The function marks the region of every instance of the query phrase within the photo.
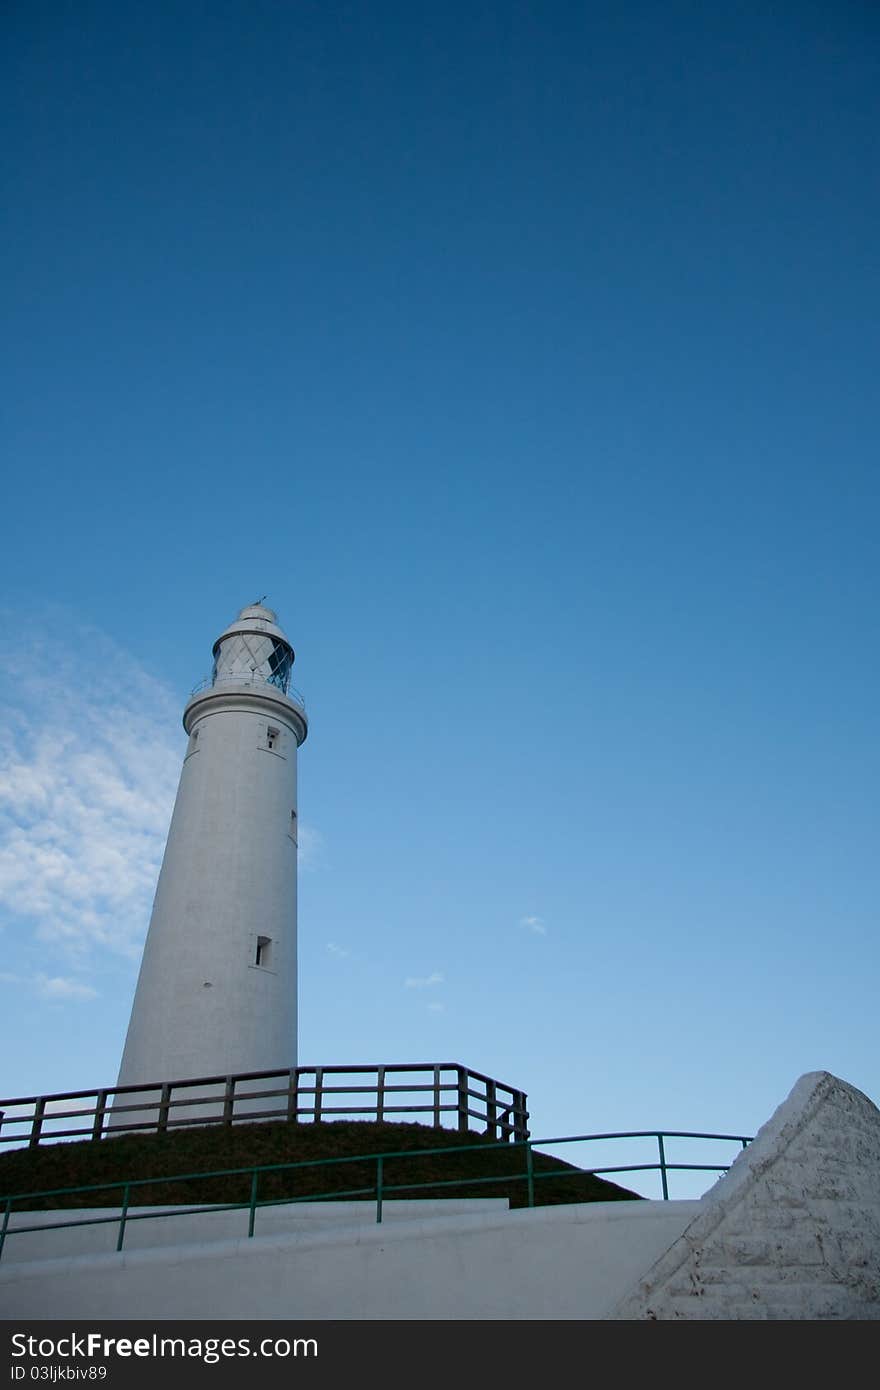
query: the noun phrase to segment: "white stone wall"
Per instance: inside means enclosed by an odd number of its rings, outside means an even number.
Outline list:
[[[880,1319],[880,1112],[865,1095],[826,1072],[804,1075],[749,1147],[703,1200],[701,1211],[675,1243],[616,1306],[614,1317],[630,1319]]]

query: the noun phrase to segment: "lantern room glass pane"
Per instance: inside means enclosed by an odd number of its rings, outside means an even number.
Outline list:
[[[292,665],[292,656],[289,648],[277,639],[269,635],[258,633],[236,633],[227,638],[220,644],[215,660],[212,675],[212,684],[229,683],[253,684],[263,682],[273,685],[286,694],[288,689]]]

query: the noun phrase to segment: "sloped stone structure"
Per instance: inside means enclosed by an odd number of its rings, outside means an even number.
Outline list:
[[[703,1200],[699,1214],[610,1314],[617,1319],[880,1319],[880,1112],[864,1094],[826,1072],[804,1074],[756,1138]]]

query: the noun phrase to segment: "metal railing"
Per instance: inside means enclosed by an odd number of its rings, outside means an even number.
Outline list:
[[[244,1073],[0,1100],[0,1144],[36,1147],[47,1141],[100,1138],[127,1132],[160,1132],[210,1124],[228,1125],[266,1120],[313,1122],[345,1118],[372,1118],[378,1122],[421,1116],[434,1128],[456,1128],[463,1134],[478,1125],[487,1136],[503,1142],[528,1139],[527,1094],[458,1063],[431,1063],[420,1064],[338,1065]]]
[[[278,679],[255,672],[239,672],[206,677],[195,685],[190,692],[190,698],[206,690],[222,686],[249,687],[262,687],[269,686],[280,691],[305,711],[305,701],[301,692],[294,686],[288,683],[286,687]]]
[[[663,1200],[669,1200],[668,1173],[675,1171],[724,1173],[730,1163],[704,1164],[669,1162],[664,1140],[681,1139],[739,1143],[744,1150],[752,1139],[748,1136],[676,1131],[637,1131],[523,1140],[510,1144],[476,1144],[375,1153],[137,1179],[0,1196],[4,1215],[0,1224],[0,1258],[7,1238],[24,1233],[116,1223],[118,1227],[116,1250],[121,1252],[127,1226],[133,1221],[239,1210],[248,1212],[248,1237],[254,1237],[257,1211],[262,1208],[366,1197],[375,1201],[376,1223],[383,1221],[383,1205],[390,1195],[519,1182],[525,1183],[525,1206],[535,1207],[535,1184],[546,1180],[643,1172],[659,1172]],[[387,1182],[385,1164],[398,1159],[416,1160],[464,1154],[502,1152],[508,1156],[520,1150],[524,1159],[521,1172],[412,1182]],[[570,1167],[539,1171],[535,1163],[535,1148],[586,1142],[655,1139],[658,1145],[658,1162],[625,1164],[579,1169]],[[132,1212],[132,1194],[139,1195],[152,1186],[239,1177],[250,1178],[248,1201],[192,1206],[176,1206],[163,1211]],[[259,1182],[269,1174],[291,1173],[296,1170],[333,1168],[346,1164],[375,1164],[375,1180],[366,1186],[263,1199],[259,1198]],[[12,1227],[13,1204],[121,1190],[122,1200],[118,1214]]]

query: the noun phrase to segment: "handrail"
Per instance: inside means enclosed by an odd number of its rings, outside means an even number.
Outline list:
[[[248,1210],[248,1238],[254,1237],[256,1210],[261,1207],[293,1205],[304,1202],[341,1200],[349,1197],[376,1196],[376,1223],[382,1223],[384,1203],[390,1193],[524,1181],[527,1186],[527,1207],[535,1207],[535,1183],[544,1179],[644,1172],[660,1172],[663,1200],[669,1200],[668,1173],[675,1171],[726,1172],[730,1164],[693,1164],[668,1162],[663,1139],[680,1138],[739,1142],[744,1150],[752,1140],[750,1136],[684,1131],[644,1130],[555,1137],[520,1141],[447,1146],[428,1149],[410,1149],[248,1166],[138,1179],[123,1179],[94,1184],[13,1194],[0,1197],[5,1209],[0,1234],[0,1258],[6,1241],[12,1235],[118,1222],[117,1252],[122,1249],[126,1226],[132,1222],[214,1211]],[[514,1150],[524,1151],[524,1172],[389,1184],[384,1179],[385,1162],[394,1159],[413,1159],[497,1150],[509,1154]],[[569,1168],[540,1172],[535,1169],[534,1152],[537,1146],[653,1137],[658,1143],[659,1163],[622,1164],[581,1169]],[[131,1209],[132,1191],[162,1184],[243,1176],[251,1176],[249,1201],[172,1208],[157,1212],[136,1212]],[[344,1163],[376,1163],[376,1180],[371,1186],[258,1200],[259,1179],[265,1174],[334,1167]],[[13,1203],[123,1190],[120,1214],[10,1228]]]

